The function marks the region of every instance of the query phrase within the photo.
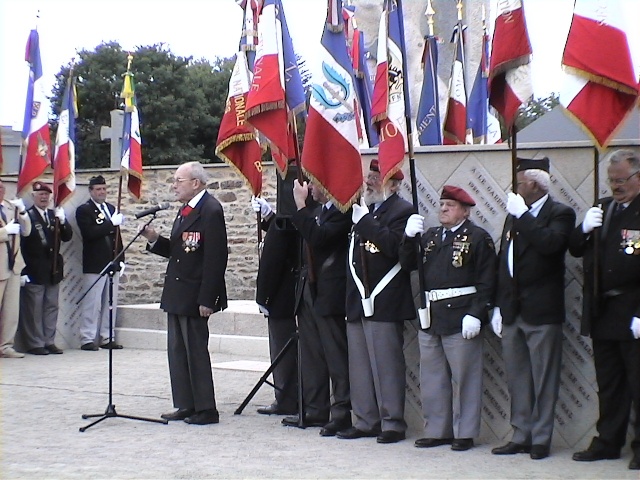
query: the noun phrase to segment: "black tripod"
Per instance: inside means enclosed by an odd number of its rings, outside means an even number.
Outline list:
[[[155,419],[126,415],[118,414],[113,403],[113,348],[110,347],[108,357],[108,405],[104,413],[96,414],[83,414],[81,418],[85,419],[99,417],[98,419],[87,425],[78,429],[82,432],[108,418],[124,418],[164,424],[169,422],[164,419]],[[105,266],[94,283],[89,287],[76,303],[79,304],[88,293],[98,282],[104,275],[109,275],[109,330],[110,334],[109,341],[110,345],[114,342],[113,333],[113,277],[116,271],[116,267],[125,252],[141,234],[141,228],[136,235],[126,247],[120,252],[116,256],[110,263]],[[145,229],[155,218],[155,213],[152,218],[145,224]]]

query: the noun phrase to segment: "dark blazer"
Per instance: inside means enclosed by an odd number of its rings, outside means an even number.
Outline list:
[[[302,280],[299,284],[298,298],[304,282],[308,282],[308,261],[310,256],[312,261],[312,270],[315,282],[311,290],[315,293],[314,309],[319,316],[345,316],[346,276],[348,237],[352,225],[350,209],[347,213],[341,213],[335,206],[323,211],[322,205],[314,208],[306,207],[296,211],[292,217],[292,222],[297,229],[308,246],[310,255],[303,256],[305,267],[302,273]]]
[[[477,293],[431,302],[432,324],[427,331],[435,335],[449,335],[462,332],[462,318],[468,314],[480,319],[483,325],[488,322],[488,311],[492,308],[495,294],[497,258],[493,241],[486,231],[469,220],[465,220],[449,239],[442,240],[443,227],[432,227],[420,237],[424,252],[424,268],[425,290],[472,286],[477,288]],[[400,252],[400,260],[403,267],[409,270],[417,269],[417,239],[404,237]]]
[[[611,197],[598,200],[605,212],[603,226],[600,230],[599,273],[599,294],[594,296],[594,234],[583,234],[581,224],[574,229],[570,236],[569,251],[574,257],[583,257],[584,280],[583,285],[583,311],[581,327],[581,334],[590,335],[594,338],[614,340],[632,340],[633,336],[629,327],[634,316],[640,317],[640,249],[633,248],[631,253],[625,253],[625,248],[629,245],[623,244],[622,231],[640,239],[640,196],[637,196],[621,214],[613,215],[616,204]]]
[[[499,255],[498,282],[496,305],[500,307],[504,324],[512,324],[518,314],[529,324],[538,325],[563,323],[565,318],[565,253],[568,247],[569,236],[575,224],[575,213],[573,209],[548,197],[536,218],[527,211],[518,219],[508,214],[503,230]],[[516,246],[518,251],[514,253],[514,266],[518,283],[517,288],[517,299],[514,294],[514,282],[508,270],[508,252],[511,235],[517,234]]]
[[[353,227],[354,242],[353,265],[359,278],[364,278],[362,256],[366,263],[367,277],[372,290],[384,276],[399,260],[399,250],[406,223],[410,215],[414,213],[414,207],[394,193],[372,214],[366,215]],[[374,314],[367,320],[388,322],[411,320],[416,317],[411,288],[409,272],[401,270],[375,299]],[[347,273],[347,297],[346,308],[348,321],[357,321],[364,318],[360,294],[349,269]],[[367,242],[374,246],[362,255],[360,245]]]
[[[119,229],[111,223],[110,219],[104,217],[104,215],[91,199],[76,209],[76,220],[81,233],[83,244],[83,273],[100,273],[106,265],[114,259],[114,244],[117,235],[119,248],[117,254],[121,251],[123,247]],[[109,203],[105,203],[111,215],[115,214],[115,206]],[[124,263],[124,254],[121,259]]]
[[[256,284],[256,302],[268,308],[270,319],[289,319],[294,317],[295,294],[298,275],[300,248],[300,235],[288,219],[276,216],[271,218],[268,223],[263,222],[263,226],[267,230],[260,259]]]
[[[48,228],[45,221],[34,205],[33,206],[27,210],[31,220],[32,227],[30,235],[26,237],[21,237],[21,249],[26,265],[21,274],[29,276],[31,283],[42,285],[55,285],[63,279],[63,259],[61,253],[57,254],[57,269],[54,276],[53,267],[55,237],[54,233],[55,223],[55,211],[47,208],[47,214],[52,225]],[[71,240],[73,231],[67,220],[64,224],[59,224],[59,233],[57,241],[58,253],[61,242]]]
[[[228,253],[226,229],[222,205],[213,197],[206,192],[191,213],[182,220],[178,216],[174,222],[170,238],[160,236],[155,244],[147,250],[169,259],[167,267],[161,301],[161,308],[168,313],[193,317],[200,317],[199,310],[200,305],[211,308],[215,312],[227,308],[227,297],[225,279]]]

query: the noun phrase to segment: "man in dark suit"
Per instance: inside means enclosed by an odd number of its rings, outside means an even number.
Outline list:
[[[496,258],[495,247],[489,234],[468,219],[475,202],[467,192],[456,186],[444,185],[441,195],[439,217],[440,226],[424,230],[424,217],[415,213],[408,220],[400,253],[401,266],[410,271],[417,267],[418,245],[415,235],[425,233],[421,238],[424,254],[424,280],[428,302],[425,319],[420,321],[423,329],[419,332],[421,401],[425,424],[425,437],[416,440],[415,447],[427,448],[450,444],[453,451],[464,451],[474,447],[474,438],[480,435],[483,365],[483,338],[480,334],[482,325],[487,324],[489,311],[493,306],[496,278]],[[458,390],[457,401],[454,401],[454,390]]]
[[[322,426],[320,436],[335,436],[338,431],[352,427],[349,385],[349,376],[345,314],[346,267],[348,236],[351,226],[351,214],[340,212],[318,185],[294,180],[293,185],[293,195],[297,210],[292,217],[292,222],[304,240],[303,266],[297,288],[297,314],[300,338],[303,397],[305,416],[302,423],[307,426]],[[283,418],[283,425],[299,426],[299,416]],[[320,204],[313,208],[306,205],[309,192],[315,202]]]
[[[83,241],[83,268],[85,289],[93,285],[83,300],[83,315],[80,329],[81,349],[87,351],[98,351],[97,341],[101,348],[112,349],[119,349],[123,347],[115,342],[114,332],[109,330],[109,288],[108,275],[99,275],[123,248],[119,226],[124,223],[125,217],[116,210],[115,206],[106,202],[107,186],[103,176],[99,175],[91,178],[89,182],[89,191],[90,199],[76,209],[76,219]],[[113,272],[113,312],[117,311],[118,274],[121,266],[116,266],[116,272]],[[123,266],[124,257],[120,259]]]
[[[148,250],[169,259],[161,301],[161,307],[168,315],[168,358],[173,400],[176,411],[161,415],[165,420],[183,420],[187,423],[199,425],[219,423],[219,414],[216,405],[208,344],[209,337],[208,320],[210,315],[227,307],[225,276],[228,253],[225,219],[221,203],[206,191],[207,175],[199,161],[182,164],[175,172],[173,187],[177,200],[185,204],[174,222],[170,238],[159,235],[153,227],[148,227],[140,233],[149,241]]]
[[[48,208],[53,190],[47,185],[38,181],[32,185],[33,206],[27,210],[32,226],[30,235],[22,238],[22,252],[26,265],[21,274],[28,276],[28,281],[21,290],[20,320],[19,329],[24,347],[27,353],[38,355],[63,354],[62,350],[55,345],[55,340],[58,310],[59,284],[63,277],[63,258],[59,252],[61,241],[68,242],[72,237],[72,228],[66,220],[65,211],[59,206],[55,210]]]
[[[397,194],[403,178],[402,170],[397,172],[383,184],[376,158],[370,164],[364,196],[366,206],[355,204],[352,212],[353,229],[349,245],[347,281],[347,336],[348,340],[351,402],[356,421],[352,428],[338,432],[337,436],[346,440],[364,437],[377,437],[377,443],[395,443],[405,438],[407,425],[404,419],[405,393],[406,386],[403,344],[404,321],[414,319],[416,315],[412,296],[409,273],[401,269],[397,258],[406,222],[414,211],[413,206]]]
[[[288,342],[296,334],[297,328],[294,311],[295,303],[295,290],[298,276],[300,247],[300,236],[287,217],[276,215],[266,200],[260,197],[253,197],[252,206],[255,212],[260,212],[262,217],[261,228],[266,232],[261,253],[256,284],[256,301],[260,309],[267,318],[270,356],[272,363]],[[256,409],[259,414],[291,415],[297,413],[297,349],[292,347],[280,359],[278,364],[272,373],[274,386],[275,400],[272,404]]]
[[[633,456],[628,469],[640,470],[640,194],[640,155],[636,152],[624,149],[615,151],[609,156],[608,180],[613,196],[598,200],[598,205],[588,210],[583,222],[574,229],[570,238],[569,248],[572,255],[584,258],[583,309],[581,334],[592,338],[596,378],[598,387],[599,417],[596,426],[598,433],[586,450],[574,453],[573,461],[591,461],[620,458],[620,451],[625,444],[631,409],[634,411],[633,440],[631,444]],[[594,242],[596,230],[600,235],[598,251]],[[595,278],[595,264],[597,260],[599,276]],[[597,281],[597,295],[593,282]]]
[[[492,327],[497,336],[502,336],[502,348],[511,403],[511,423],[514,431],[510,442],[491,451],[494,455],[529,453],[532,459],[543,459],[549,455],[554,423],[554,412],[559,390],[562,348],[562,325],[565,319],[564,285],[565,271],[565,257],[569,236],[575,224],[575,212],[569,207],[553,200],[549,195],[549,161],[546,157],[540,160],[518,159],[517,172],[517,194],[509,192],[507,202],[507,216],[502,236],[499,258],[497,300],[492,319]]]

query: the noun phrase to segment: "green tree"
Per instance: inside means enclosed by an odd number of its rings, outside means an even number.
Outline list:
[[[527,103],[524,108],[521,109],[516,121],[516,126],[519,132],[520,131],[546,113],[551,110],[559,104],[559,97],[557,93],[553,93],[546,97],[541,97],[533,100]]]

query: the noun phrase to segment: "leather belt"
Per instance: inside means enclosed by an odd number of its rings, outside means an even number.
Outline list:
[[[428,298],[431,302],[453,298],[466,295],[469,295],[477,292],[476,286],[468,286],[466,287],[461,287],[442,289],[433,290],[426,292]]]

